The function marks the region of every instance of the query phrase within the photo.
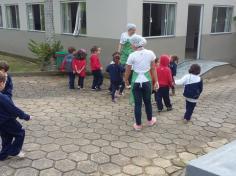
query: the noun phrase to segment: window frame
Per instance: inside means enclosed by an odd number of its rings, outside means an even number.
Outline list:
[[[63,14],[62,9],[63,11],[63,6],[61,5],[65,4],[76,3],[81,3],[81,2],[86,4],[86,34],[81,34],[80,32],[78,36],[80,37],[84,37],[88,36],[87,31],[87,1],[85,0],[81,0],[67,1],[63,0],[65,1],[60,1],[60,13],[61,11],[60,15],[61,14],[60,16],[61,20],[60,18],[61,24],[61,33],[62,35],[66,35],[73,36],[73,31],[72,33],[68,33],[64,32],[63,22],[64,24],[63,18]]]
[[[20,8],[19,10],[19,4],[5,4],[5,9],[6,21],[6,25],[5,29],[14,30],[20,30],[21,29],[20,20],[20,13],[19,15],[20,11],[19,13]],[[11,6],[17,6],[18,8],[18,17],[16,16],[18,19],[19,24],[17,25],[20,27],[16,28],[13,28],[8,26],[9,20],[8,22],[9,18],[8,20],[7,8]]]
[[[3,15],[3,7],[0,3],[0,7],[1,11],[0,10],[1,14],[1,16],[2,20],[1,18],[2,22],[2,26],[0,26],[0,29],[3,29],[4,28]]]
[[[234,10],[234,6],[230,5],[213,5],[212,12],[211,27],[210,31],[210,35],[219,35],[228,34],[232,34],[233,33],[232,30],[232,25],[233,21],[232,17],[233,19]],[[213,15],[215,6],[217,8],[222,8],[220,7],[227,8],[232,8],[232,16],[231,20],[232,20],[230,24],[230,31],[228,32],[212,32],[213,22]]]
[[[27,23],[27,31],[32,32],[46,33],[45,32],[46,29],[42,30],[33,30],[29,28],[29,21],[28,10],[28,6],[31,5],[31,6],[34,5],[43,5],[45,9],[45,4],[42,2],[34,2],[30,3],[26,3],[26,9]],[[44,15],[44,20],[45,18],[45,13]],[[44,27],[45,29],[45,25],[44,23]],[[45,20],[44,21],[45,23]]]
[[[178,3],[176,2],[169,2],[153,1],[145,1],[141,4],[145,5],[143,4],[154,4],[169,5],[175,5],[175,17],[174,21],[175,19],[174,30],[174,34],[170,35],[166,35],[154,36],[145,36],[144,38],[148,39],[159,38],[172,38],[176,37],[176,25],[177,13],[178,15],[177,10],[178,10],[177,7]],[[144,23],[143,20],[142,18],[142,20],[142,28]]]

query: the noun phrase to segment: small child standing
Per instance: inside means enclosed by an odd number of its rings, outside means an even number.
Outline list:
[[[170,63],[169,67],[170,67],[172,75],[173,82],[174,82],[174,78],[177,74],[177,66],[179,59],[177,56],[171,56]],[[175,89],[174,84],[172,88],[171,87],[172,91],[172,96],[175,96]]]
[[[72,63],[73,67],[73,71],[78,75],[78,89],[84,89],[84,81],[86,74],[86,58],[87,54],[85,49],[80,49],[77,53],[75,58]]]
[[[0,71],[0,131],[2,143],[2,148],[0,154],[0,159],[1,161],[7,159],[8,156],[17,156],[21,158],[23,158],[25,153],[21,152],[24,141],[25,135],[25,131],[22,127],[22,125],[15,119],[18,117],[27,121],[30,120],[30,116],[26,114],[21,110],[15,106],[11,99],[6,95],[4,95],[1,91],[5,89],[6,80],[7,78],[5,73],[1,72]]]
[[[75,77],[75,73],[73,71],[72,62],[74,58],[75,51],[76,51],[74,47],[69,47],[68,50],[68,54],[66,55],[62,64],[62,67],[61,68],[63,72],[67,72],[69,77],[69,89],[75,89],[74,85]]]
[[[102,49],[97,46],[93,46],[95,47],[92,47],[91,51],[90,62],[90,66],[93,76],[93,81],[91,89],[94,90],[100,91],[101,90],[101,86],[103,83],[102,64],[101,66],[99,55],[100,57],[101,50]]]
[[[115,52],[112,56],[113,56],[113,59],[114,63],[112,63],[106,68],[106,72],[108,72],[110,76],[111,88],[112,101],[115,102],[116,102],[115,95],[117,90],[119,91],[119,95],[122,95],[123,93],[124,87],[125,89],[125,84],[123,79],[123,75],[125,71],[125,69],[120,63],[120,54],[119,52]]]
[[[7,78],[5,87],[1,92],[6,95],[11,99],[12,99],[13,84],[11,76],[7,73],[9,69],[9,65],[5,62],[4,61],[0,61],[0,71],[6,74]]]
[[[169,65],[170,59],[168,55],[162,55],[160,58],[160,63],[156,70],[157,70],[157,74],[159,87],[158,91],[155,94],[155,98],[157,103],[158,111],[159,112],[161,112],[163,109],[163,105],[162,100],[163,98],[166,108],[167,106],[167,111],[171,111],[172,109],[172,105],[170,99],[169,93],[169,89],[173,86],[173,82],[170,67],[169,69]]]
[[[178,85],[184,85],[184,91],[183,95],[186,99],[186,111],[184,117],[185,124],[191,120],[192,115],[197,103],[197,101],[201,94],[203,90],[203,82],[200,76],[199,75],[201,71],[201,67],[197,64],[193,64],[190,68],[189,70],[189,74],[185,75],[182,79],[178,80],[175,81],[175,84]]]

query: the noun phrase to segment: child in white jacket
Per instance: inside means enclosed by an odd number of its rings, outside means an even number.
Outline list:
[[[186,111],[184,117],[185,124],[191,120],[192,115],[197,103],[197,101],[201,94],[203,90],[203,82],[200,76],[199,75],[201,71],[201,67],[197,64],[193,64],[190,68],[189,70],[189,74],[185,75],[184,77],[179,80],[176,80],[175,83],[177,85],[184,85],[184,91],[183,95],[186,99]]]

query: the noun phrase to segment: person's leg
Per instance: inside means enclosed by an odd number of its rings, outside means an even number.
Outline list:
[[[102,84],[103,84],[103,75],[101,70],[99,70],[98,73],[98,82],[97,83],[98,89],[100,89]]]
[[[123,80],[120,84],[119,91],[119,93],[121,96],[125,88],[125,82]]]
[[[186,113],[185,111],[184,119],[187,119],[185,120],[190,121],[194,110],[196,106],[196,103],[193,103],[186,100]]]
[[[69,87],[70,89],[74,89],[74,88],[75,74],[72,72],[70,72],[69,75]]]
[[[81,77],[81,87],[83,90],[84,86],[84,81],[85,77]]]
[[[80,76],[78,74],[78,88],[82,88],[80,86]]]
[[[115,96],[117,88],[117,84],[114,82],[112,82],[111,85],[111,89],[112,91],[111,92],[113,102],[115,100]]]
[[[163,89],[161,86],[155,94],[155,98],[157,103],[157,107],[159,112],[163,110],[162,95],[162,90],[163,92],[162,88]]]
[[[136,125],[140,126],[142,124],[141,120],[142,112],[142,88],[141,90],[140,85],[139,83],[135,83],[132,91],[133,91],[134,96],[135,108],[134,107],[135,115]]]
[[[93,77],[92,89],[96,89],[97,83],[97,71],[92,71]]]
[[[163,98],[165,105],[167,108],[167,110],[171,110],[172,109],[171,100],[170,102],[169,88],[168,87],[164,87],[162,90]]]
[[[4,131],[1,132],[2,148],[0,154],[0,160],[5,160],[8,156],[8,149],[9,149],[11,145],[13,140],[13,136],[10,135]]]
[[[148,121],[151,121],[152,119],[152,111],[151,96],[151,83],[149,82],[147,83],[143,83],[142,88],[143,99],[145,106],[145,108],[147,116]]]
[[[133,74],[133,70],[131,70],[131,73],[129,77],[129,84],[131,85],[132,78]]]

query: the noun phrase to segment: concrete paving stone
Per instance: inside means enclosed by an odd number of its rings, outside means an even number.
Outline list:
[[[66,159],[64,160],[62,160],[56,161],[55,166],[55,168],[59,170],[59,171],[66,172],[70,171],[76,168],[76,163],[70,160]]]
[[[88,174],[90,174],[97,171],[98,167],[98,165],[94,162],[88,160],[86,161],[82,161],[78,163],[77,169],[82,172]]]
[[[77,151],[79,152],[74,152],[69,154],[68,159],[72,160],[73,161],[80,162],[78,161],[83,161],[88,159],[88,154],[83,152]]]
[[[30,152],[31,151],[39,150],[40,149],[40,145],[39,144],[31,143],[27,143],[29,144],[25,144],[23,147],[24,151]]]
[[[196,159],[196,155],[190,153],[184,152],[182,153],[180,153],[179,156],[181,160],[185,163],[187,163],[192,160],[195,159]]]
[[[99,164],[109,163],[108,162],[110,161],[110,157],[107,155],[101,152],[97,153],[95,153],[91,155],[91,160]]]
[[[109,163],[108,164],[104,164],[100,166],[101,172],[105,174],[112,175],[118,174],[121,173],[121,170],[119,166],[115,164]]]
[[[2,176],[8,176],[13,175],[14,171],[15,170],[10,167],[6,166],[1,166],[0,168],[0,172]]]
[[[111,162],[116,164],[120,166],[124,166],[130,163],[131,162],[130,158],[125,156],[121,154],[117,154],[119,155],[115,155],[111,156]]]
[[[45,169],[47,170],[40,171],[40,176],[62,176],[62,173],[54,168],[49,168],[51,169]]]
[[[34,160],[38,159],[43,158],[46,156],[46,152],[38,150],[36,151],[34,151],[26,153],[26,157],[30,159]]]
[[[109,142],[105,140],[99,139],[95,140],[93,140],[92,143],[94,145],[100,147],[108,146],[109,144]]]
[[[68,145],[66,145],[62,146],[62,150],[67,153],[71,153],[75,152],[79,150],[79,146],[72,144]]]
[[[88,175],[81,172],[74,170],[73,171],[67,172],[62,175],[65,176],[86,176]]]
[[[54,144],[45,144],[47,145],[42,145],[41,148],[42,151],[49,152],[55,151],[59,149],[60,147],[60,145]]]
[[[39,172],[38,170],[28,167],[20,169],[19,169],[15,172],[14,176],[38,176]]]
[[[66,153],[62,151],[56,151],[48,153],[47,158],[49,159],[56,160],[54,161],[65,159],[67,157],[67,153]]]
[[[50,168],[53,166],[53,161],[48,159],[42,158],[44,159],[34,160],[32,163],[32,167],[39,170],[42,170]]]
[[[80,151],[90,154],[99,152],[100,150],[100,148],[94,145],[84,145],[86,146],[82,146],[80,149]]]
[[[133,163],[138,166],[144,167],[150,165],[151,165],[151,160],[147,159],[143,157],[139,156],[140,157],[136,157],[132,158],[132,163]]]
[[[149,166],[145,168],[145,173],[149,175],[161,175],[165,174],[165,170],[159,167],[153,166]]]
[[[136,175],[144,173],[143,172],[143,171],[141,167],[134,165],[128,165],[123,168],[123,172],[127,174],[136,176]]]
[[[119,153],[119,149],[116,148],[111,146],[104,146],[106,147],[102,147],[101,151],[106,154],[109,155],[114,155]]]
[[[15,159],[14,157],[14,159],[10,161],[9,165],[10,167],[18,169],[18,168],[22,168],[30,166],[32,162],[32,160],[26,159]]]
[[[154,165],[158,166],[162,168],[166,168],[172,165],[172,164],[169,160],[161,158],[157,158],[153,160]]]
[[[111,146],[118,148],[122,149],[120,148],[126,148],[128,146],[127,143],[120,141],[112,141],[111,144]]]

